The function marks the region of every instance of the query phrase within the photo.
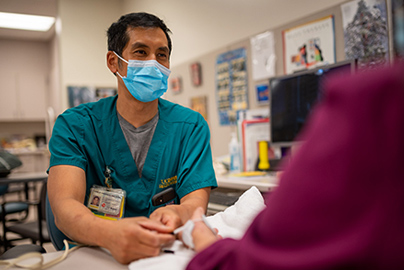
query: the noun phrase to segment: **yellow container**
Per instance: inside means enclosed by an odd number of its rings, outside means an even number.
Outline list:
[[[268,156],[268,142],[266,141],[260,141],[259,144],[259,160],[258,169],[261,170],[265,171],[269,170],[270,166]]]

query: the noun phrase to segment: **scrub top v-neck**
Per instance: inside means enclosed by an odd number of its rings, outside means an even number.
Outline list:
[[[141,178],[142,174],[142,170],[146,157],[159,117],[158,113],[149,121],[143,125],[136,128],[117,112],[118,120],[130,150],[133,158],[138,169],[138,173]]]
[[[201,188],[217,186],[212,163],[212,157],[210,145],[210,133],[207,123],[199,113],[163,99],[158,101],[159,119],[145,161],[141,177],[139,177],[137,168],[119,123],[116,108],[117,96],[102,99],[97,102],[83,104],[68,110],[59,116],[55,124],[49,146],[51,154],[50,167],[58,165],[70,165],[82,168],[86,175],[86,198],[85,203],[87,203],[90,189],[93,185],[105,186],[105,172],[107,167],[111,171],[112,187],[126,190],[125,216],[149,216],[157,207],[153,206],[151,202],[152,196],[169,187],[174,187],[177,197],[174,202],[178,204],[180,199],[187,194]]]

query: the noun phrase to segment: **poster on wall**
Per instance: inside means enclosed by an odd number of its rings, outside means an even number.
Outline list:
[[[386,64],[389,58],[388,49],[388,34],[387,19],[386,4],[385,0],[355,0],[341,5],[345,47],[345,53],[346,59],[358,59],[358,67],[362,69],[368,69],[380,65]]]
[[[276,58],[274,44],[274,35],[272,32],[268,31],[266,32],[255,36],[250,39],[252,56],[252,74],[254,80],[259,80],[266,79],[270,77],[275,76],[275,62]]]
[[[259,84],[261,85],[256,85],[256,90],[257,102],[260,104],[269,104],[269,85],[267,84]]]
[[[394,51],[394,57],[404,59],[404,0],[392,0],[392,12],[393,16],[392,20],[393,22],[393,33],[394,47],[393,45]]]
[[[117,90],[116,88],[100,87],[95,89],[95,101],[98,101],[99,99],[107,97],[116,95],[117,94]]]
[[[247,73],[246,52],[245,48],[242,48],[224,53],[218,56],[216,62],[216,90],[217,102],[220,125],[236,125],[238,111],[248,109],[248,85],[247,81],[248,75]]]
[[[199,97],[195,97],[191,98],[191,109],[198,112],[203,116],[206,121],[208,121],[207,114],[207,96],[197,96]]]
[[[94,87],[80,86],[69,86],[67,87],[68,93],[68,97],[69,107],[74,107],[84,103],[92,102],[96,100],[95,89]]]
[[[170,83],[170,87],[173,94],[177,94],[181,93],[182,87],[182,85],[181,78],[177,76],[178,77],[175,77],[171,78]]]
[[[202,83],[202,72],[201,65],[199,62],[195,62],[190,65],[191,80],[193,85],[196,86],[200,86]]]
[[[332,15],[283,31],[284,61],[284,70],[285,74],[289,74],[295,72],[322,65],[335,63],[335,43],[334,20],[333,16]]]
[[[117,94],[117,90],[116,88],[104,87],[97,87],[99,88],[84,86],[69,86],[67,87],[68,91],[68,99],[69,107],[74,107],[84,103],[93,102],[97,101],[103,98],[116,95]]]
[[[69,107],[71,108],[79,105],[85,103],[97,101],[101,99],[106,97],[115,96],[118,92],[116,88],[110,87],[98,87],[98,88],[87,86],[68,86],[67,89],[68,96],[69,102]]]

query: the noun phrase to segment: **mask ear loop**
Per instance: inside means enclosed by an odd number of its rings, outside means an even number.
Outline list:
[[[126,63],[129,64],[129,62],[124,59],[114,51],[112,52],[120,59]],[[126,77],[125,75],[125,77],[119,74],[118,70],[117,72],[116,72],[121,79],[127,78]]]
[[[122,79],[126,78],[126,76],[124,77],[120,75],[118,71],[116,72],[118,76]]]
[[[126,63],[129,64],[129,62],[123,58],[114,51],[112,52],[120,59]]]

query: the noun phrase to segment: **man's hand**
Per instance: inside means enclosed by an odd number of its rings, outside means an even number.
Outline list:
[[[51,167],[49,174],[48,181],[48,191],[49,199],[55,218],[55,222],[60,230],[72,239],[80,243],[96,246],[100,246],[109,250],[114,258],[121,263],[127,264],[134,260],[158,255],[161,247],[175,240],[174,236],[169,233],[173,230],[169,227],[164,226],[161,222],[153,221],[145,217],[125,218],[118,221],[107,220],[97,217],[84,205],[86,186],[85,172],[80,168],[72,166],[62,165]]]
[[[177,205],[169,205],[167,206],[158,208],[150,215],[150,219],[153,220],[160,222],[171,229],[172,231],[182,225],[182,223],[180,215],[176,208],[181,207]]]
[[[119,262],[123,264],[127,264],[135,260],[143,258],[156,256],[160,254],[161,247],[172,243],[175,239],[174,235],[169,234],[172,230],[171,228],[167,227],[160,223],[143,217],[136,217],[134,218],[125,218],[118,221],[112,221],[109,228],[111,233],[107,235],[100,235],[100,237],[105,237],[105,239],[100,241],[104,242],[103,246],[109,250],[114,258]]]
[[[196,190],[188,194],[181,198],[180,205],[168,205],[157,209],[150,215],[150,219],[161,222],[173,230],[186,223],[187,220],[191,217],[194,212],[196,208],[201,207],[206,211],[207,206],[211,187]]]

